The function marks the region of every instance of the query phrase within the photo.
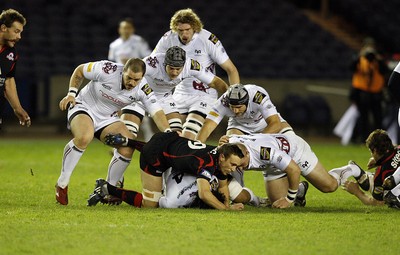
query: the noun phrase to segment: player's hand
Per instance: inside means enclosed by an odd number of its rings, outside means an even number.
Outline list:
[[[18,108],[20,109],[14,109],[14,112],[17,117],[18,117],[19,121],[22,126],[30,127],[31,125],[31,121],[30,117],[26,111],[22,108]]]
[[[223,135],[219,140],[218,146],[222,146],[224,144],[229,143],[229,136],[225,135]]]
[[[241,203],[235,203],[230,205],[230,210],[242,210],[244,209],[244,205]]]
[[[272,204],[272,208],[280,208],[280,209],[284,208],[288,208],[290,207],[292,203],[289,202],[286,198],[287,197],[283,197],[277,200]]]
[[[354,182],[356,181],[351,181],[347,180],[343,185],[342,188],[351,194],[355,195],[356,193],[360,191],[358,183]]]
[[[376,162],[374,158],[372,156],[369,160],[367,165],[368,169],[375,168],[376,166]]]
[[[63,111],[68,109],[70,107],[76,106],[74,105],[76,104],[75,97],[73,96],[68,95],[66,96],[61,100],[59,104],[59,108]]]

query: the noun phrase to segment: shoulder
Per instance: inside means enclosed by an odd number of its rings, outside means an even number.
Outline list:
[[[199,37],[204,41],[211,44],[216,45],[220,42],[217,36],[209,31],[205,29],[202,29],[199,33]]]
[[[263,88],[259,86],[253,85],[245,85],[245,87],[249,94],[250,99],[253,103],[260,104],[264,101],[262,100],[269,98],[269,96],[266,90]]]
[[[7,47],[2,51],[0,52],[4,57],[10,61],[15,61],[19,58],[18,57],[17,51],[15,47]]]
[[[111,47],[109,48],[112,48],[116,47],[121,44],[122,41],[121,38],[119,38],[115,39],[115,40],[111,42],[109,46]]]
[[[151,67],[155,69],[159,67],[164,61],[165,57],[165,53],[155,53],[157,54],[153,54],[145,58],[144,59],[145,64],[146,62],[146,66]]]

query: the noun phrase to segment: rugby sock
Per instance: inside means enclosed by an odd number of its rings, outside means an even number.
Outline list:
[[[142,203],[143,198],[141,193],[135,191],[118,188],[109,184],[107,184],[108,194],[109,192],[109,194],[122,199],[122,200],[130,205],[140,208]]]
[[[112,185],[116,186],[118,181],[123,177],[123,175],[131,160],[131,159],[125,157],[118,153],[117,149],[114,149],[114,153],[109,165],[108,171],[107,182],[108,182]]]
[[[259,206],[260,202],[258,197],[256,196],[255,195],[252,190],[249,189],[245,187],[243,187],[243,190],[246,190],[250,195],[250,199],[249,203],[250,203],[256,206]]]
[[[328,173],[332,176],[337,180],[339,186],[341,185],[343,180],[345,180],[351,176],[353,175],[353,171],[351,167],[348,165],[338,168],[335,168],[329,171]]]
[[[77,148],[72,139],[69,143],[67,143],[64,149],[62,164],[61,174],[57,182],[57,185],[63,189],[69,184],[70,178],[74,169],[79,161],[85,150],[84,150]]]
[[[391,192],[394,194],[392,195],[399,196],[400,196],[400,184],[396,186],[396,187],[391,190]]]

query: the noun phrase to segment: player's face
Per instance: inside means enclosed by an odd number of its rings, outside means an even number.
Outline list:
[[[170,79],[173,80],[175,79],[179,76],[183,69],[183,67],[175,67],[168,65],[166,67],[166,71]]]
[[[219,166],[221,171],[224,175],[226,175],[235,171],[239,168],[240,168],[242,163],[242,159],[236,155],[231,155],[228,157],[226,157],[222,154],[220,154],[219,162]]]
[[[190,24],[186,23],[179,23],[177,27],[178,35],[180,39],[181,42],[186,45],[187,44],[192,40],[194,34],[194,30],[191,26]]]
[[[230,108],[237,117],[240,116],[242,116],[245,112],[247,108],[246,105],[229,105]]]
[[[123,73],[123,85],[126,90],[131,90],[137,86],[141,81],[143,77],[143,73],[141,72],[136,73],[132,71],[129,69],[127,69],[127,71]]]
[[[132,25],[129,23],[124,21],[120,23],[118,31],[120,36],[125,40],[126,40],[134,33],[134,29]]]
[[[23,30],[23,26],[22,24],[18,22],[13,22],[10,28],[6,27],[3,23],[1,26],[1,31],[3,34],[2,42],[1,43],[2,45],[6,45],[10,47],[14,47],[17,42],[21,39],[21,34]]]

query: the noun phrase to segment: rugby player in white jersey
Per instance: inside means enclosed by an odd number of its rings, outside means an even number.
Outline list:
[[[172,46],[164,53],[156,53],[143,59],[146,64],[146,70],[145,77],[156,96],[168,119],[171,129],[177,131],[182,131],[182,124],[176,104],[172,96],[173,90],[177,84],[188,78],[193,77],[208,84],[222,93],[228,88],[228,85],[220,78],[213,73],[208,71],[204,68],[195,60],[186,57],[185,51],[181,48],[177,46]],[[138,132],[141,121],[145,113],[144,107],[139,103],[134,106],[127,106],[122,111],[122,118],[125,122],[131,132],[136,136]]]
[[[64,148],[61,173],[56,185],[56,200],[63,205],[68,205],[68,186],[72,172],[89,144],[94,137],[104,142],[104,136],[109,133],[122,133],[126,136],[133,138],[133,136],[118,116],[118,111],[125,106],[141,102],[153,117],[160,131],[170,131],[169,125],[164,113],[155,96],[143,75],[146,67],[142,59],[129,59],[125,65],[104,61],[92,62],[79,65],[74,71],[70,79],[68,94],[60,102],[59,106],[61,110],[68,110],[68,125],[74,137]],[[108,181],[114,185],[122,176],[131,160],[133,149],[128,147],[120,147],[115,150],[108,169]],[[91,81],[78,93],[84,78]]]
[[[126,18],[119,23],[118,32],[120,37],[116,39],[110,43],[109,48],[108,59],[111,61],[123,64],[125,64],[128,59],[133,58],[143,58],[151,54],[151,50],[148,43],[144,38],[139,35],[135,34],[135,27],[132,18]]]
[[[302,196],[305,194],[298,194],[299,180],[300,174],[315,187],[322,192],[326,193],[333,192],[347,179],[345,172],[351,172],[358,168],[356,176],[365,175],[364,171],[354,164],[350,164],[344,167],[333,169],[328,173],[312,150],[308,143],[292,131],[282,134],[260,134],[223,136],[220,140],[220,144],[227,143],[241,143],[245,145],[247,149],[248,155],[244,158],[242,168],[252,170],[263,170],[266,191],[273,207],[284,208],[289,207],[295,200],[297,196]]]
[[[201,20],[192,9],[183,9],[177,11],[170,20],[170,30],[160,39],[153,52],[154,53],[166,52],[167,49],[173,46],[178,46],[184,49],[188,58],[197,60],[201,65],[211,72],[215,73],[216,63],[228,74],[229,84],[235,84],[240,82],[238,70],[230,59],[221,42],[214,34],[204,29]],[[186,120],[183,126],[183,135],[188,138],[194,139],[203,125],[204,119],[209,111],[209,106],[214,103],[218,96],[216,91],[207,84],[195,78],[190,78],[184,80],[176,86],[173,97],[182,116]]]

